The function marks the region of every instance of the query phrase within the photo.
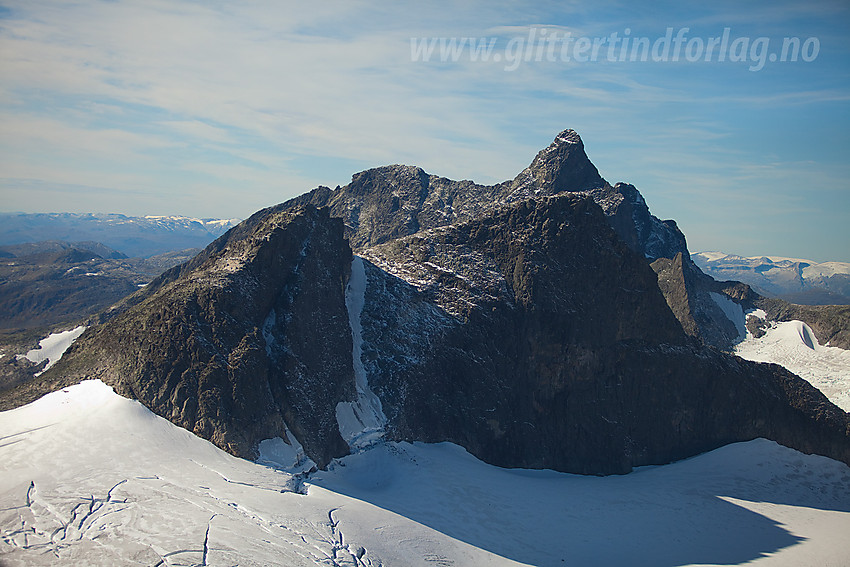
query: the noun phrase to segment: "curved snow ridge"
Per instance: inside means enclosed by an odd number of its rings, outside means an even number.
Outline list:
[[[85,330],[87,326],[79,326],[71,330],[51,334],[39,342],[39,348],[28,351],[25,355],[18,355],[18,358],[26,358],[35,363],[39,364],[48,359],[48,363],[43,370],[34,375],[37,377],[54,365],[62,356],[68,348]]]
[[[364,306],[367,281],[363,259],[355,255],[352,260],[350,279],[345,294],[345,301],[348,312],[353,344],[352,355],[357,397],[354,402],[339,402],[336,407],[336,414],[338,426],[341,435],[352,451],[361,450],[381,440],[385,432],[386,419],[380,399],[369,387],[367,374],[362,362],[362,340],[361,314]]]
[[[813,350],[819,350],[822,348],[819,344],[811,328],[803,322],[794,320],[786,323],[790,323],[782,326],[782,333],[789,335],[789,339],[794,341],[798,340],[804,344],[807,347]]]
[[[824,346],[819,344],[811,328],[802,321],[795,320],[772,324],[761,338],[756,338],[748,332],[746,339],[735,347],[735,354],[745,359],[757,362],[768,362],[778,364],[808,381],[820,390],[834,403],[846,411],[850,411],[850,351],[836,347]]]

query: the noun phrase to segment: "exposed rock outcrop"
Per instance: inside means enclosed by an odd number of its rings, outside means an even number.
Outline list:
[[[744,321],[743,308],[724,292],[725,288],[703,273],[682,253],[678,253],[673,259],[659,258],[650,264],[658,276],[658,284],[666,299],[669,306],[687,334],[701,340],[706,344],[720,348],[726,348],[743,338],[744,329],[736,326],[735,320]],[[737,311],[737,316],[731,316],[726,312],[730,309]]]
[[[503,466],[542,467],[581,473],[620,473],[639,465],[667,462],[733,442],[763,436],[809,451],[824,452],[846,461],[850,456],[846,416],[806,382],[777,367],[752,364],[701,346],[686,337],[670,311],[647,264],[616,237],[598,207],[586,198],[566,195],[522,202],[475,221],[419,233],[363,252],[371,264],[364,315],[364,361],[373,388],[382,400],[393,439],[457,442],[483,460]]]
[[[305,204],[330,207],[332,215],[345,220],[352,247],[355,251],[428,229],[471,220],[502,206],[534,197],[550,196],[562,193],[587,193],[600,205],[617,233],[632,249],[652,259],[663,257],[673,258],[679,252],[688,255],[684,237],[673,221],[662,221],[652,216],[642,196],[632,185],[618,183],[613,187],[600,176],[596,168],[587,157],[582,140],[574,130],[565,130],[557,135],[550,145],[539,152],[530,165],[512,180],[490,186],[477,184],[471,181],[455,181],[429,174],[417,167],[397,165],[381,167],[355,174],[349,184],[335,190],[321,187],[281,205],[296,208]]]

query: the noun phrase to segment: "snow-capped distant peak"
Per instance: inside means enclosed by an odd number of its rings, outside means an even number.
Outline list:
[[[241,221],[233,218],[227,219],[201,218],[177,215],[160,215],[130,216],[114,213],[60,213],[18,214],[0,213],[0,244],[11,244],[49,240],[76,242],[85,241],[98,242],[131,257],[147,257],[172,251],[193,248],[202,248]]]
[[[836,262],[826,262],[818,264],[813,263],[803,269],[803,278],[822,277],[828,277],[836,275],[850,275],[850,263]]]
[[[753,286],[762,295],[785,297],[794,303],[805,302],[809,300],[844,303],[850,298],[850,263],[832,261],[820,263],[806,259],[781,256],[762,256],[744,257],[717,251],[711,251],[692,254],[692,259],[706,273],[719,280],[738,280]]]
[[[197,223],[205,226],[231,226],[239,223],[241,219],[233,218],[225,219],[189,217],[177,215],[147,215],[142,218],[157,221],[170,221],[180,223]]]
[[[723,252],[715,251],[706,251],[702,252],[695,253],[691,256],[699,256],[703,258],[707,261],[712,262],[722,259],[731,257],[730,255]]]

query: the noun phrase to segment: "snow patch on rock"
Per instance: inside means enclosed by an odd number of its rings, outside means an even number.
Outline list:
[[[760,319],[766,320],[767,316],[766,312],[762,309],[751,309],[746,312],[746,318],[753,317]]]
[[[28,351],[25,355],[18,355],[18,358],[25,358],[38,365],[47,359],[48,363],[43,370],[35,374],[36,377],[54,365],[62,356],[67,349],[85,330],[87,326],[79,326],[71,330],[58,333],[54,333],[43,339],[39,343],[39,348]]]
[[[275,338],[272,331],[276,323],[276,313],[273,307],[264,321],[261,331],[266,345],[265,349],[268,356],[272,357],[272,349],[275,343]]]
[[[353,351],[352,353],[357,397],[354,402],[339,402],[336,407],[336,415],[340,434],[352,450],[360,450],[377,442],[384,436],[386,420],[380,399],[369,387],[367,374],[362,361],[363,343],[361,321],[361,315],[365,301],[365,294],[367,281],[363,259],[355,255],[352,261],[350,279],[346,289],[345,300],[352,332]]]

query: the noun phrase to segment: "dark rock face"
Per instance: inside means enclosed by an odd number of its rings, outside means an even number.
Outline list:
[[[734,301],[717,282],[704,274],[688,259],[682,253],[678,253],[673,259],[659,258],[650,265],[658,276],[658,284],[666,299],[670,308],[681,324],[684,331],[689,335],[701,340],[706,344],[720,348],[726,348],[738,341],[741,332],[720,307],[718,302]]]
[[[358,349],[369,387],[381,400],[384,436],[399,440],[458,443],[483,460],[499,465],[599,474],[628,472],[633,466],[664,463],[733,442],[763,437],[850,463],[850,417],[803,380],[776,366],[746,362],[704,345],[737,333],[712,292],[744,305],[760,299],[745,285],[715,282],[693,265],[676,224],[657,220],[631,185],[608,186],[588,160],[577,134],[566,130],[513,181],[491,186],[446,180],[407,166],[389,166],[357,174],[344,189],[319,188],[292,201],[259,212],[215,241],[194,259],[167,272],[103,316],[104,323],[87,331],[57,365],[43,375],[41,388],[97,377],[173,421],[235,454],[254,458],[258,440],[292,433],[319,466],[349,450],[337,423],[338,404],[361,397],[353,355]],[[352,254],[346,236],[365,263],[366,282],[359,322],[363,343],[355,345],[345,291],[351,277]]]
[[[596,202],[600,204],[614,229],[623,241],[636,251],[642,252],[645,257],[651,260],[662,258],[671,259],[680,254],[690,263],[690,259],[684,235],[673,220],[662,221],[651,214],[644,198],[632,184],[618,183],[613,187],[607,185],[589,192]]]
[[[420,233],[363,252],[371,264],[363,320],[365,345],[363,358],[371,386],[383,402],[390,436],[398,440],[454,441],[485,461],[504,466],[542,468],[581,473],[622,473],[638,465],[667,462],[733,442],[761,436],[850,460],[846,416],[804,381],[777,368],[745,362],[688,341],[667,305],[647,264],[616,237],[598,207],[586,199],[567,195],[523,202],[476,221]],[[817,400],[811,406],[799,401],[807,395]]]
[[[424,230],[470,221],[504,206],[530,198],[572,193],[588,195],[601,206],[611,226],[623,242],[640,255],[650,260],[683,258],[683,264],[692,277],[681,278],[686,287],[680,292],[691,299],[682,303],[682,297],[667,299],[673,303],[678,302],[685,310],[674,311],[689,334],[715,346],[729,347],[737,337],[734,327],[711,298],[703,285],[691,287],[705,279],[698,267],[691,261],[684,236],[673,220],[663,221],[652,215],[643,197],[634,186],[622,182],[612,186],[602,178],[587,156],[581,138],[572,129],[559,133],[549,146],[539,152],[530,165],[513,180],[492,186],[479,185],[469,181],[454,181],[428,174],[419,168],[399,165],[382,167],[354,175],[350,184],[336,190],[320,187],[287,203],[282,207],[298,207],[306,203],[330,207],[332,216],[343,218],[353,250],[358,251]],[[673,288],[664,286],[664,293]]]
[[[288,427],[320,466],[349,450],[338,433],[335,415],[336,403],[353,398],[352,341],[343,294],[351,261],[351,251],[342,236],[342,222],[310,207],[298,214],[282,213],[268,214],[245,239],[231,240],[221,250],[210,250],[201,264],[105,324],[84,335],[62,359],[53,374],[103,379],[123,395],[137,399],[160,415],[239,456],[255,458],[258,440],[279,436],[285,440]]]
[[[333,191],[321,187],[305,195],[283,204],[284,207],[297,207],[306,202],[318,206],[329,206],[332,215],[343,219],[347,228],[347,235],[354,251],[412,234],[425,229],[434,228],[477,217],[489,209],[504,196],[508,185],[484,186],[468,181],[455,181],[428,174],[418,167],[394,165],[369,170],[354,175],[350,184]]]

